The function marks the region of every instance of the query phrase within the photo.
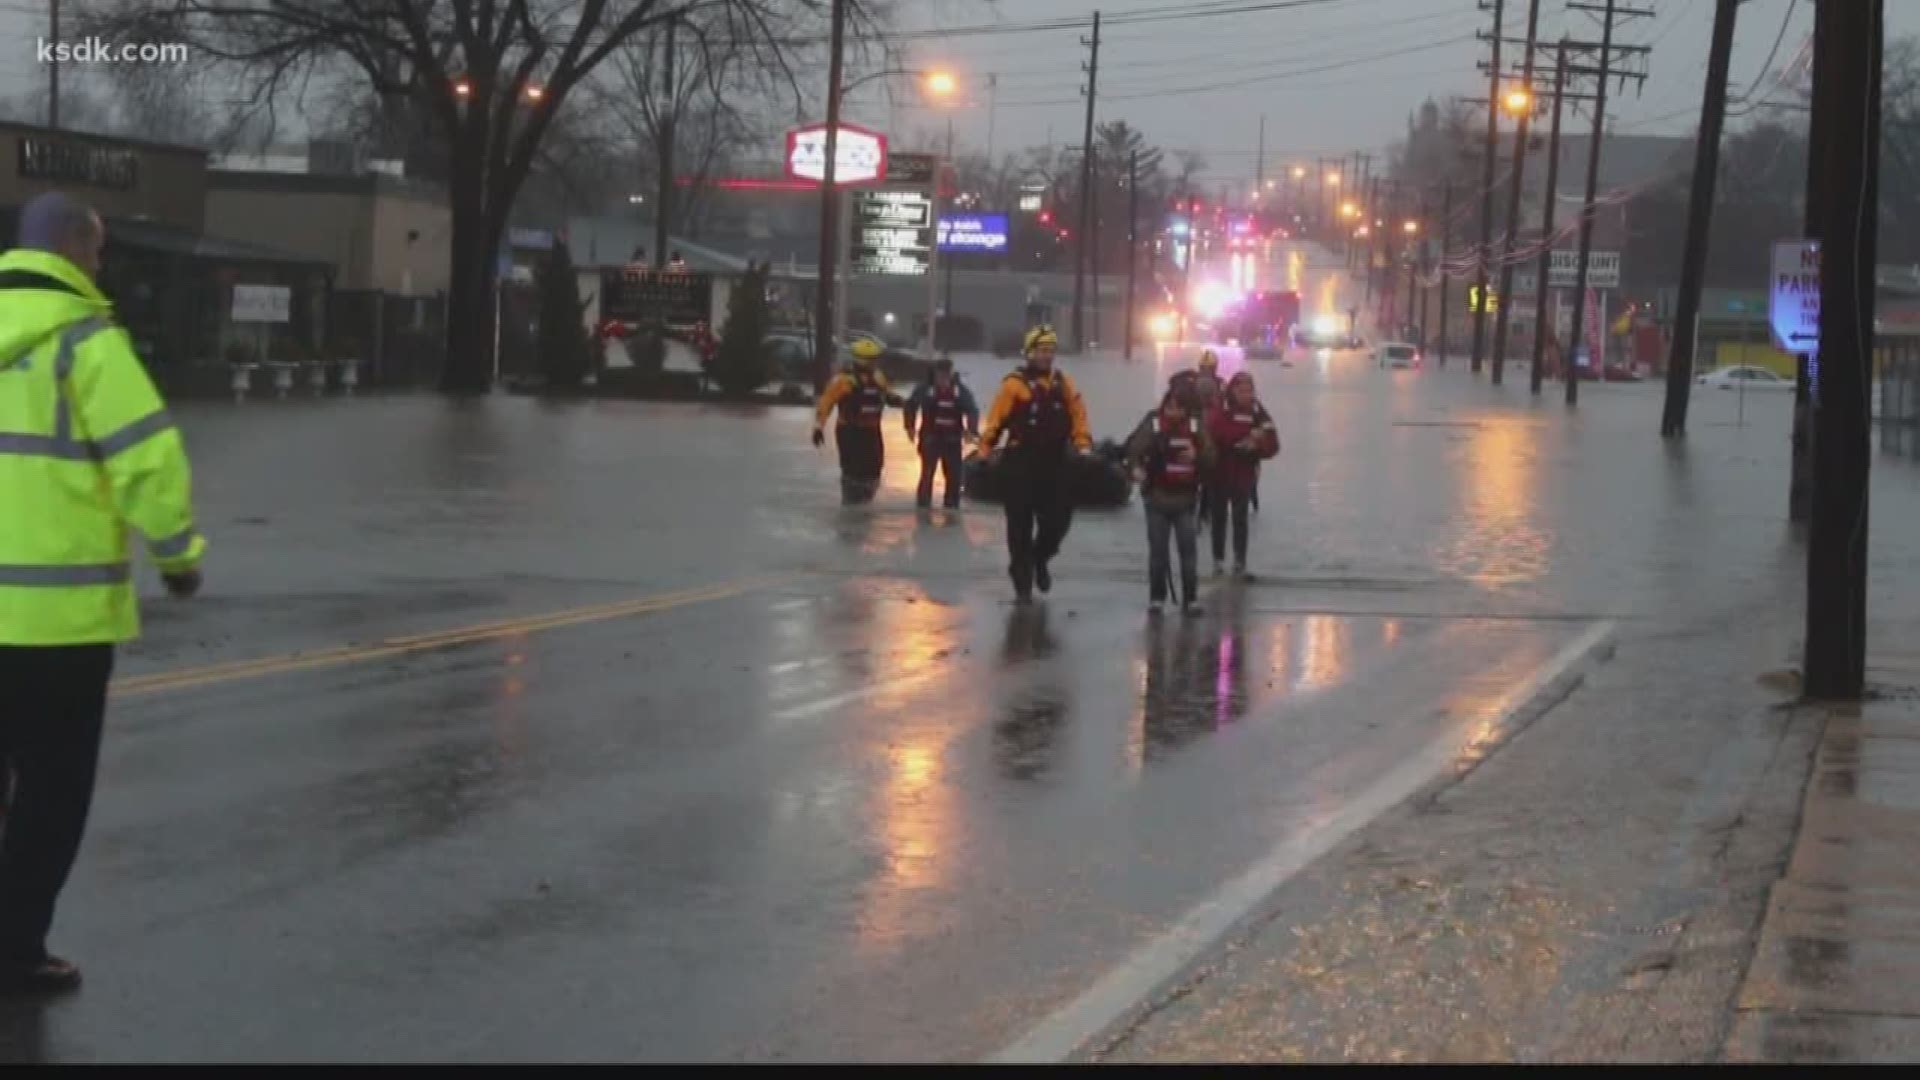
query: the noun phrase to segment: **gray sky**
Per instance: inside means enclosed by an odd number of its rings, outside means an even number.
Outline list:
[[[1487,48],[1471,36],[1491,23],[1472,0],[1325,0],[1300,7],[1113,27],[1103,32],[1099,120],[1126,119],[1162,147],[1201,149],[1217,177],[1252,179],[1261,117],[1266,116],[1267,175],[1299,158],[1381,148],[1403,133],[1407,116],[1425,96],[1485,95],[1488,83],[1475,67]],[[969,82],[969,102],[954,112],[957,142],[977,150],[987,142],[990,111],[995,152],[1044,141],[1079,142],[1085,106],[1078,96],[1085,29],[924,38],[909,43],[913,65],[949,65]],[[1615,40],[1652,46],[1645,86],[1608,105],[1619,131],[1687,134],[1697,120],[1714,0],[1624,0],[1621,5],[1654,10],[1657,16],[1623,21]],[[1250,0],[903,0],[910,26],[1013,25],[1087,16],[1096,5],[1107,19],[1128,13],[1252,6]],[[1738,96],[1759,76],[1790,9],[1790,0],[1753,0],[1741,5],[1732,70],[1732,92]],[[1565,0],[1540,0],[1540,37],[1599,37],[1599,18],[1565,8]],[[1797,0],[1774,66],[1792,57],[1811,32],[1812,1]],[[896,130],[944,126],[944,116],[902,95],[894,112]],[[1888,0],[1889,37],[1920,32],[1920,1]],[[1506,35],[1524,35],[1527,0],[1506,0]],[[997,108],[990,110],[984,84],[986,73],[998,73]],[[862,117],[885,124],[887,110],[866,107]]]
[[[1382,148],[1403,132],[1407,115],[1426,95],[1485,94],[1486,82],[1474,69],[1486,48],[1470,36],[1490,23],[1472,0],[1304,0],[1297,7],[1108,27],[1102,36],[1100,120],[1127,119],[1163,148],[1202,150],[1218,179],[1252,179],[1260,118],[1265,114],[1268,176],[1299,158]],[[903,31],[1003,24],[999,33],[916,37],[905,43],[910,65],[950,67],[964,79],[967,101],[951,109],[960,146],[978,150],[988,142],[990,116],[995,153],[1046,141],[1078,143],[1083,122],[1080,28],[1028,32],[1022,24],[1088,17],[1097,4],[1105,18],[1253,5],[1260,0],[900,0]],[[1697,114],[1714,0],[1622,0],[1658,15],[1624,22],[1620,38],[1653,47],[1644,91],[1629,93],[1609,110],[1622,131],[1686,133]],[[1732,77],[1736,96],[1758,78],[1791,7],[1775,66],[1793,56],[1810,31],[1812,0],[1752,0],[1741,7]],[[0,0],[0,94],[12,95],[45,82],[33,46],[46,21],[44,0]],[[921,103],[911,90],[897,91],[891,108],[878,82],[857,93],[850,118],[886,128],[897,137],[944,129],[947,114]],[[1541,0],[1541,37],[1598,35],[1597,20],[1556,0]],[[1920,33],[1920,1],[1887,0],[1890,36]],[[1506,33],[1523,34],[1527,0],[1507,0]],[[997,74],[997,92],[987,93],[986,74]]]

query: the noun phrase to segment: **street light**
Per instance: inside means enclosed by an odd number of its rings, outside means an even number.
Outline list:
[[[1517,116],[1526,114],[1531,108],[1533,99],[1531,94],[1524,88],[1516,87],[1507,92],[1503,100],[1504,107],[1510,113]]]
[[[1340,207],[1340,213],[1342,217],[1347,218],[1357,217],[1359,214],[1359,208],[1351,201],[1344,201]]]
[[[1403,227],[1404,232],[1408,234],[1416,234],[1419,230],[1419,222],[1410,219],[1404,222]]]
[[[1292,175],[1294,179],[1299,180],[1304,179],[1307,173],[1307,169],[1303,166],[1295,165],[1292,170]]]
[[[959,90],[959,81],[953,73],[944,69],[892,68],[873,72],[845,84],[841,87],[843,95],[848,94],[874,80],[895,76],[906,75],[919,77],[924,91],[931,97],[945,99]]]
[[[1337,171],[1333,171],[1325,174],[1325,183],[1330,186],[1338,186],[1341,182],[1341,174]]]

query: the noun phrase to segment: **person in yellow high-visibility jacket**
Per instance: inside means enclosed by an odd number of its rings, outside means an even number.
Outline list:
[[[137,606],[127,540],[128,528],[141,532],[170,592],[183,598],[198,592],[205,542],[194,525],[189,466],[181,438],[94,278],[99,269],[105,229],[94,211],[65,196],[47,193],[22,208],[18,246],[0,256],[0,694],[0,797],[4,797],[0,847],[0,992],[43,993],[76,989],[80,970],[45,949],[55,905],[77,853],[91,801],[115,646],[138,634]]]
[[[1058,339],[1049,326],[1030,329],[1023,343],[1024,365],[1005,377],[980,429],[979,447],[1002,473],[1010,575],[1018,603],[1030,603],[1033,588],[1046,595],[1053,585],[1049,562],[1057,555],[1071,525],[1073,502],[1069,473],[1075,454],[1089,454],[1092,442],[1084,401],[1072,381],[1054,366]],[[1003,449],[996,446],[1004,433],[1009,444]]]

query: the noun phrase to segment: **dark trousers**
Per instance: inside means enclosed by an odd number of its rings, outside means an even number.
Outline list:
[[[1006,479],[1004,506],[1007,528],[1007,544],[1010,558],[1009,573],[1018,594],[1025,595],[1031,590],[1034,565],[1046,565],[1057,553],[1070,528],[1073,509],[1067,475],[1069,463],[1066,452],[1026,451],[1010,449],[1003,463]]]
[[[1249,539],[1249,513],[1251,502],[1251,494],[1235,494],[1217,487],[1209,492],[1212,553],[1215,562],[1222,562],[1225,558],[1229,512],[1231,512],[1233,550],[1236,565],[1245,566]]]
[[[960,506],[963,481],[963,444],[959,439],[945,440],[926,439],[920,445],[919,450],[921,465],[917,496],[918,505],[925,506],[931,505],[935,471],[939,470],[943,475],[945,506],[956,507]]]
[[[1181,596],[1174,598],[1189,601],[1198,598],[1196,516],[1189,507],[1165,508],[1148,499],[1143,499],[1146,515],[1149,549],[1150,600],[1159,603],[1168,599],[1168,589],[1172,579],[1170,560],[1170,538],[1177,543],[1181,569]]]
[[[835,434],[841,469],[843,502],[865,502],[871,499],[878,487],[884,464],[884,442],[879,427],[843,424],[836,427]]]
[[[0,646],[0,794],[5,796],[0,826],[0,964],[24,965],[42,960],[56,901],[75,860],[91,805],[114,652],[110,644],[47,647]]]

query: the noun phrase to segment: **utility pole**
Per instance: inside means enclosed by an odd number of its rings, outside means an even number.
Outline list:
[[[1567,68],[1567,39],[1563,36],[1557,46],[1552,113],[1542,214],[1542,245],[1537,264],[1535,331],[1530,364],[1530,393],[1537,398],[1542,392],[1544,374],[1543,367],[1545,341],[1554,328],[1549,326],[1548,301],[1557,195],[1558,167],[1563,101]]]
[[[989,73],[986,79],[988,95],[988,122],[985,153],[989,169],[993,168],[993,158],[997,112],[997,73]]]
[[[1256,169],[1255,188],[1256,192],[1264,192],[1264,154],[1266,118],[1263,113],[1259,120],[1259,130],[1256,159]]]
[[[1827,132],[1820,118],[1828,111],[1832,76],[1827,68],[1824,49],[1825,25],[1816,12],[1813,32],[1811,118],[1808,140],[1808,161],[1803,210],[1804,234],[1806,239],[1818,241],[1822,229],[1824,164]],[[1812,510],[1813,370],[1809,354],[1802,352],[1796,357],[1796,387],[1792,439],[1792,462],[1790,484],[1790,522],[1807,523]]]
[[[1100,37],[1100,13],[1093,12],[1092,37],[1081,41],[1090,47],[1090,60],[1084,67],[1088,77],[1085,89],[1086,105],[1082,160],[1080,240],[1076,247],[1072,335],[1076,352],[1084,353],[1086,345],[1085,328],[1085,292],[1088,257],[1094,229],[1094,177],[1093,144]]]
[[[1453,181],[1449,179],[1444,183],[1440,241],[1439,294],[1437,302],[1439,310],[1439,325],[1437,366],[1444,369],[1447,359],[1449,318],[1448,296],[1450,276],[1444,264],[1451,241],[1451,225],[1453,210]]]
[[[1500,49],[1503,18],[1503,0],[1493,0],[1493,28],[1490,38],[1488,124],[1484,154],[1480,239],[1477,251],[1475,279],[1479,301],[1473,314],[1471,369],[1476,375],[1482,369],[1485,334],[1486,309],[1488,302],[1488,255],[1492,249],[1493,204],[1498,134],[1500,61]]]
[[[1521,226],[1521,197],[1530,120],[1533,109],[1533,59],[1537,34],[1539,0],[1529,0],[1526,37],[1522,60],[1522,84],[1528,97],[1524,108],[1516,119],[1506,229],[1501,260],[1498,295],[1500,299],[1494,338],[1491,382],[1496,385],[1502,384],[1506,348],[1513,304],[1511,300],[1514,269],[1514,251]],[[1497,109],[1500,103],[1497,99],[1488,106]]]
[[[1407,263],[1405,320],[1408,325],[1419,323],[1422,328],[1417,336],[1421,339],[1418,346],[1424,347],[1424,318],[1417,310],[1420,294],[1417,283],[1417,272],[1420,268],[1419,253],[1410,237],[1403,229],[1402,236],[1406,237],[1403,255]],[[1427,211],[1426,201],[1423,195],[1415,217],[1409,219],[1424,229],[1424,221]]]
[[[1661,436],[1670,439],[1684,437],[1697,338],[1694,329],[1698,319],[1713,209],[1713,201],[1737,11],[1741,0],[1716,0],[1699,132],[1697,137],[1685,245],[1675,309],[1674,331],[1669,351]]]
[[[1813,455],[1812,519],[1809,534],[1803,691],[1814,700],[1856,700],[1864,691],[1865,671],[1870,409],[1868,399],[1874,337],[1884,14],[1882,0],[1816,4],[1820,48],[1827,50],[1820,70],[1830,81],[1820,96],[1824,111],[1811,116],[1812,124],[1826,127],[1821,192],[1848,194],[1848,198],[1821,199],[1821,287]]]
[[[836,279],[836,259],[838,239],[836,173],[837,140],[842,95],[844,32],[849,0],[832,0],[826,126],[821,194],[821,226],[816,281],[814,343],[815,390],[823,391],[832,376],[835,359],[833,335],[834,317],[833,293]]]
[[[1363,309],[1371,307],[1373,295],[1373,272],[1375,260],[1375,247],[1383,226],[1376,224],[1379,207],[1379,182],[1377,178],[1368,181],[1368,195],[1362,208],[1364,216],[1362,220],[1367,231],[1367,241],[1363,253],[1364,262],[1362,272],[1364,282]]]
[[[1130,153],[1128,179],[1128,262],[1123,345],[1123,360],[1132,361],[1137,321],[1136,308],[1136,286],[1139,257],[1138,252],[1137,234],[1139,217],[1138,202],[1139,179],[1138,150]]]
[[[666,19],[662,87],[662,106],[657,127],[660,137],[659,154],[659,173],[656,198],[654,249],[654,269],[659,270],[665,268],[669,241],[669,223],[673,207],[674,185],[675,116],[678,103],[675,76],[675,43],[677,15]]]
[[[47,126],[51,129],[59,129],[59,63],[56,57],[48,66],[48,87]],[[49,41],[56,46],[60,43],[60,0],[49,0]]]
[[[946,155],[941,167],[936,173],[934,187],[934,201],[937,209],[941,195],[941,181],[947,170],[953,169],[955,160],[954,123],[952,112],[948,111],[947,119]],[[945,272],[945,297],[940,316],[951,319],[953,311],[955,267],[958,251],[946,252],[943,260]],[[937,344],[937,331],[930,330],[929,351],[930,357]],[[934,222],[936,255],[938,246],[938,213]]]
[[[1579,381],[1575,361],[1580,346],[1593,227],[1597,214],[1595,203],[1601,146],[1604,135],[1607,89],[1613,53],[1612,37],[1617,16],[1650,17],[1655,12],[1638,9],[1619,10],[1617,0],[1606,0],[1604,9],[1570,0],[1567,8],[1590,11],[1604,10],[1604,20],[1594,107],[1594,115],[1583,204],[1570,334],[1567,354],[1566,403],[1571,406],[1577,405]],[[1589,361],[1598,367],[1603,362],[1601,356],[1592,356]],[[1604,323],[1605,313],[1600,311],[1596,317]]]

